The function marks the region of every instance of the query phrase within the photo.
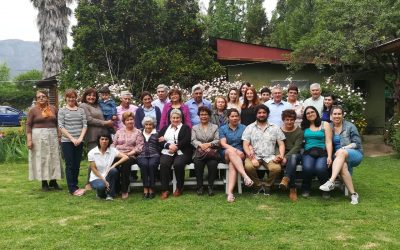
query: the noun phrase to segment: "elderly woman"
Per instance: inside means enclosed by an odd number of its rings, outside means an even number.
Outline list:
[[[128,156],[120,152],[115,148],[109,146],[113,143],[111,137],[108,133],[104,133],[99,135],[97,140],[99,145],[88,152],[88,159],[91,170],[90,179],[90,183],[92,187],[96,190],[96,196],[99,198],[104,198],[109,201],[112,201],[116,195],[116,187],[118,182],[119,176],[119,172],[117,167],[128,160]],[[120,160],[116,160],[117,157]]]
[[[167,199],[169,196],[168,188],[169,190],[170,172],[172,165],[175,172],[177,183],[177,188],[173,194],[176,197],[181,196],[183,191],[185,170],[185,165],[189,163],[192,155],[191,140],[190,136],[191,130],[189,126],[182,123],[182,112],[178,109],[173,109],[170,113],[170,124],[161,129],[159,133],[159,139],[160,147],[162,148],[160,160],[160,168],[161,190],[162,190],[161,199]]]
[[[160,161],[160,149],[158,143],[158,135],[155,128],[156,123],[154,119],[150,117],[145,116],[142,121],[142,125],[144,128],[142,133],[144,138],[144,145],[141,154],[137,158],[137,163],[140,168],[141,172],[141,176],[143,184],[144,189],[143,196],[144,199],[153,199],[155,196],[154,192],[155,180],[155,174],[159,165]]]
[[[358,204],[359,196],[355,191],[353,184],[351,175],[352,171],[352,168],[358,166],[361,162],[363,158],[363,153],[360,136],[355,125],[343,119],[344,113],[343,108],[339,106],[332,106],[331,113],[332,120],[331,127],[333,131],[333,144],[335,152],[335,157],[332,166],[332,174],[329,180],[324,184],[320,186],[320,189],[324,191],[331,191],[335,188],[334,182],[337,176],[340,174],[346,186],[351,194],[351,204]]]
[[[256,117],[255,106],[256,106],[261,103],[260,102],[256,91],[254,87],[250,87],[246,89],[245,96],[243,103],[241,107],[241,123],[245,125],[246,126],[256,121]]]
[[[123,153],[130,158],[117,168],[120,173],[121,183],[121,187],[122,199],[128,199],[128,190],[130,183],[130,178],[131,166],[136,162],[136,158],[141,152],[143,147],[144,141],[140,131],[134,125],[134,117],[133,113],[128,111],[122,114],[122,121],[125,127],[118,130],[115,135],[113,144],[117,150]]]
[[[221,154],[226,163],[229,165],[229,175],[228,179],[227,200],[229,202],[235,202],[235,197],[233,194],[233,190],[235,186],[238,172],[244,178],[244,182],[246,186],[252,186],[253,182],[244,170],[243,161],[245,159],[245,155],[243,150],[242,135],[246,127],[242,124],[240,124],[240,112],[236,109],[233,108],[228,110],[227,114],[228,118],[228,124],[221,126],[219,130],[221,148]]]
[[[303,172],[302,197],[310,197],[311,181],[313,176],[316,174],[321,185],[325,183],[329,178],[329,167],[332,163],[332,131],[328,123],[322,121],[316,108],[312,106],[305,107],[305,109],[301,125],[301,127],[304,132],[303,136],[305,141],[304,150],[302,161],[303,165],[302,174]],[[329,193],[324,192],[322,197],[327,198],[330,197]]]
[[[180,90],[176,89],[171,89],[168,94],[170,101],[170,102],[165,104],[161,115],[160,128],[163,128],[170,124],[170,114],[173,109],[178,109],[180,110],[182,115],[181,119],[183,124],[185,124],[191,128],[192,126],[192,122],[191,124],[189,109],[187,105],[183,103],[182,97],[182,93]]]
[[[153,99],[150,93],[146,91],[143,91],[140,97],[142,104],[136,111],[135,120],[135,124],[136,128],[141,129],[143,128],[142,122],[144,117],[152,117],[156,122],[156,129],[158,132],[161,118],[161,113],[160,109],[156,106],[153,106],[152,103]]]
[[[211,115],[211,123],[216,124],[219,128],[227,123],[227,100],[222,96],[217,96],[214,103],[214,108]]]
[[[132,99],[132,94],[128,91],[121,91],[120,98],[120,104],[117,108],[117,118],[118,116],[117,124],[117,128],[116,130],[120,129],[124,127],[122,120],[122,114],[129,111],[130,112],[132,112],[135,116],[136,110],[137,112],[138,107],[132,104],[131,105]]]
[[[241,108],[241,104],[239,100],[239,90],[236,88],[232,88],[228,91],[227,100],[227,109],[236,108],[239,112],[240,114]]]
[[[57,109],[49,104],[49,100],[47,92],[43,90],[36,91],[36,105],[30,109],[27,116],[26,128],[27,140],[27,146],[29,150],[29,179],[42,181],[42,191],[48,191],[50,186],[56,190],[60,189],[56,180],[63,178],[63,173],[61,165],[61,160],[59,148],[59,140],[61,136],[57,128]]]
[[[299,93],[298,87],[294,85],[290,85],[288,88],[287,97],[287,101],[292,107],[296,114],[296,118],[295,125],[298,127],[300,127],[301,122],[304,111],[304,106],[298,100],[298,91]]]
[[[77,106],[77,92],[71,88],[65,91],[65,100],[66,104],[64,108],[61,108],[58,114],[58,124],[62,133],[61,144],[62,149],[66,165],[66,176],[69,193],[75,196],[80,196],[85,193],[85,189],[80,189],[78,186],[78,179],[83,149],[83,141],[87,128],[87,124],[85,111],[81,108]]]
[[[218,126],[214,124],[210,123],[211,110],[204,106],[198,108],[198,114],[200,118],[200,124],[193,126],[191,136],[191,142],[193,146],[196,150],[194,154],[193,159],[196,174],[197,188],[197,195],[204,195],[203,182],[203,177],[205,165],[207,165],[208,171],[208,196],[214,196],[213,187],[214,181],[216,177],[217,173],[218,157],[217,149],[219,148],[219,139]]]

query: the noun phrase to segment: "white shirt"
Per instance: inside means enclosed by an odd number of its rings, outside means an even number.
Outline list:
[[[106,177],[106,174],[113,163],[113,162],[115,158],[119,153],[117,149],[113,147],[109,147],[104,154],[101,153],[98,147],[96,147],[89,151],[88,156],[88,161],[90,162],[94,162],[99,173],[104,177]],[[91,170],[89,182],[95,180],[100,178],[94,174]]]
[[[172,128],[172,125],[169,125],[164,135],[164,140],[165,138],[166,143],[175,144],[177,145],[178,143],[178,135],[182,126],[182,122],[181,124],[177,126],[177,129]],[[172,156],[175,154],[171,154],[168,149],[163,148],[161,152],[163,154]],[[177,153],[178,155],[182,155],[183,154],[181,150],[178,150]]]
[[[318,111],[321,118],[323,110],[323,104],[324,98],[325,97],[321,96],[317,99],[312,99],[312,97],[309,98],[305,100],[303,104],[304,108],[304,109],[309,106],[311,106],[315,107]]]

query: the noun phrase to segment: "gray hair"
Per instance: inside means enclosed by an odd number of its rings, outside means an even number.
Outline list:
[[[144,127],[146,123],[151,122],[155,128],[156,124],[156,120],[152,117],[148,116],[145,116],[142,121],[142,126]]]
[[[168,92],[169,89],[168,86],[167,86],[163,84],[159,84],[156,89],[157,90],[162,88],[162,90],[163,88],[165,92]]]
[[[273,87],[271,90],[273,92],[275,91],[273,90],[278,90],[282,91],[282,88],[279,84],[274,86]]]
[[[204,91],[204,89],[202,85],[201,84],[197,84],[193,86],[192,89],[192,93],[191,91],[192,95],[195,91],[201,89],[199,90]]]
[[[310,90],[314,88],[322,89],[321,88],[321,87],[319,83],[314,83],[310,85]]]
[[[173,114],[176,114],[180,116],[181,117],[182,117],[182,113],[180,109],[175,108],[173,109],[172,109],[170,113],[170,117],[172,117]]]

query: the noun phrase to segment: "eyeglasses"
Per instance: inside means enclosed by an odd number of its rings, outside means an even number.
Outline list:
[[[310,111],[306,113],[306,115],[310,115],[315,113],[315,111]]]

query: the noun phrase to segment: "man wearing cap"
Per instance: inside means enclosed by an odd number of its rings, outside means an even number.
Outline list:
[[[122,91],[120,97],[121,102],[120,104],[117,108],[118,124],[117,123],[118,129],[120,129],[124,127],[124,125],[122,121],[122,114],[128,111],[132,112],[135,116],[136,110],[139,108],[131,103],[132,99],[132,94],[128,91]]]
[[[168,88],[166,85],[162,84],[161,84],[159,85],[158,85],[156,90],[157,92],[158,99],[157,99],[152,102],[152,106],[157,106],[160,110],[162,113],[165,104],[169,102],[168,93]]]
[[[203,87],[201,84],[197,84],[192,87],[192,98],[188,100],[185,104],[189,107],[190,117],[191,123],[192,121],[192,126],[196,125],[200,123],[200,119],[197,113],[198,113],[198,108],[202,106],[205,106],[211,110],[212,109],[211,104],[211,102],[203,98]]]

